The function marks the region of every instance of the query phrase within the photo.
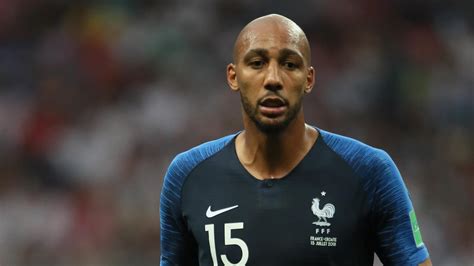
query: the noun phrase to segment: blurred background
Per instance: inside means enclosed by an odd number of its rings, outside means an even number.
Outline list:
[[[435,265],[474,265],[474,16],[474,6],[470,0],[459,1],[365,0],[298,1],[284,4],[277,1],[224,0],[180,1],[123,0],[83,1],[51,0],[0,0],[0,262],[1,266],[20,265],[158,265],[160,252],[159,213],[159,198],[163,176],[169,163],[176,154],[198,144],[241,129],[240,102],[239,95],[230,91],[225,80],[225,67],[231,60],[233,42],[241,28],[252,19],[270,13],[279,13],[293,19],[305,30],[312,46],[317,78],[315,90],[305,98],[305,110],[308,123],[333,132],[350,136],[387,151],[397,163],[411,193],[424,239]]]

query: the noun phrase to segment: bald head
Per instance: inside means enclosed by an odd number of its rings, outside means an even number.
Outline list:
[[[311,63],[311,55],[309,43],[303,30],[293,21],[283,16],[276,14],[265,15],[252,21],[245,26],[239,34],[234,44],[233,57],[234,63],[238,63],[242,54],[251,43],[259,38],[282,38],[287,40],[291,44],[295,44],[301,51],[303,57],[309,66]]]

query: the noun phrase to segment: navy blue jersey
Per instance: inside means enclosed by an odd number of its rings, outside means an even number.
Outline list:
[[[428,258],[428,252],[422,241],[408,192],[397,168],[387,153],[352,139],[318,129],[320,134],[312,148],[299,164],[285,178],[273,180],[257,180],[239,162],[235,148],[235,134],[206,143],[178,155],[171,164],[165,177],[161,197],[160,215],[161,221],[161,265],[373,265],[374,251],[385,265],[417,265]]]

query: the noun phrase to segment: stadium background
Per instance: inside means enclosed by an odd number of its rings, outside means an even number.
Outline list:
[[[411,192],[424,238],[435,265],[474,265],[474,129],[474,26],[472,1],[387,1],[373,0],[289,1],[285,3],[274,1],[227,0],[181,1],[131,1],[1,0],[0,5],[0,260],[1,266],[20,265],[157,265],[159,257],[159,197],[163,174],[174,155],[201,142],[234,132],[241,128],[239,97],[228,89],[225,80],[225,66],[231,59],[232,44],[239,30],[251,19],[269,13],[280,13],[293,19],[305,30],[312,45],[317,76],[316,89],[304,100],[307,122],[330,131],[351,136],[388,151],[397,163]]]

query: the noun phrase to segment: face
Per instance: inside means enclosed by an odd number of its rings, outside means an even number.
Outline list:
[[[248,119],[256,125],[258,129],[266,133],[278,133],[285,129],[301,112],[303,94],[311,91],[314,81],[314,71],[305,58],[303,45],[300,37],[292,35],[286,28],[271,27],[267,26],[255,29],[249,32],[242,40],[235,57],[235,64],[230,64],[227,69],[228,82],[232,89],[240,92],[242,105],[244,112],[244,119]]]

